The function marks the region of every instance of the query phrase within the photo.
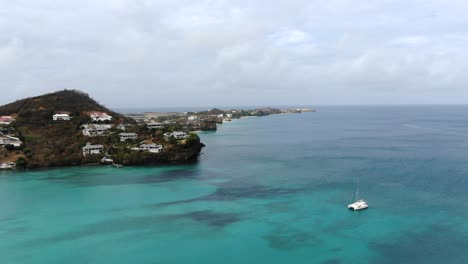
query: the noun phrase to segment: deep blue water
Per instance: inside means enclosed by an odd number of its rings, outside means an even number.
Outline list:
[[[222,125],[217,132],[201,133],[202,140],[207,146],[198,164],[184,166],[115,168],[109,167],[84,167],[22,172],[0,172],[0,263],[285,263],[468,263],[468,106],[394,106],[390,107],[324,107],[313,113],[271,116],[238,120]],[[358,174],[361,178],[361,195],[371,206],[367,211],[351,212],[345,208],[352,198]]]

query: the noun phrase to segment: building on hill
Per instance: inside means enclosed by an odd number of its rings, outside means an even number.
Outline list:
[[[10,116],[0,116],[0,125],[9,125],[13,120],[14,119]]]
[[[120,133],[119,135],[120,137],[120,141],[122,142],[126,142],[124,141],[131,139],[129,140],[133,140],[137,139],[137,136],[139,136],[135,133]]]
[[[108,115],[108,114],[103,112],[99,112],[95,111],[96,112],[92,112],[88,115],[91,117],[92,121],[110,121],[112,120],[112,116]]]
[[[152,153],[160,153],[162,151],[163,147],[162,145],[156,144],[143,144],[141,145],[140,145],[139,149],[144,151],[148,151]]]
[[[12,162],[7,162],[1,163],[0,161],[0,170],[7,169],[15,169],[16,167],[16,163]]]
[[[94,145],[88,142],[84,147],[82,147],[83,154],[84,156],[89,155],[102,154],[100,153],[104,150],[104,146],[100,144]]]
[[[151,129],[157,129],[162,128],[164,127],[162,123],[156,122],[148,122],[150,123],[146,123],[147,127]]]
[[[187,133],[183,132],[175,131],[173,132],[168,132],[164,133],[164,137],[166,141],[169,141],[171,137],[173,137],[178,140],[184,139],[188,137]]]
[[[55,114],[53,115],[53,119],[54,121],[58,121],[61,120],[66,121],[70,120],[70,118],[69,114],[61,113],[63,114]]]
[[[113,126],[112,125],[102,124],[86,124],[81,126],[82,128],[82,132],[84,136],[102,136],[107,134],[109,129]]]
[[[108,156],[104,156],[101,160],[100,162],[103,164],[110,163],[112,164],[114,162],[113,159],[109,158]]]
[[[188,116],[187,120],[190,122],[194,122],[198,120],[198,116],[192,115],[194,116]]]
[[[12,145],[16,147],[20,147],[22,145],[22,141],[18,138],[5,135],[4,136],[1,132],[0,135],[0,145]]]

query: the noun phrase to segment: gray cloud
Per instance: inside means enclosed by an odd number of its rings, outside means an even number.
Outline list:
[[[82,89],[110,107],[139,107],[242,105],[400,103],[468,103],[468,56],[465,50],[468,45],[468,21],[465,17],[468,7],[467,1],[417,0],[356,1],[348,0],[310,1],[242,1],[238,0],[202,1],[136,1],[132,0],[72,1],[39,0],[35,1],[12,1],[0,0],[0,74],[2,78],[1,89],[8,92],[0,97],[0,105],[24,97],[65,88]]]

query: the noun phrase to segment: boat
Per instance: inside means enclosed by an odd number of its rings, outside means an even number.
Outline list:
[[[359,191],[360,177],[358,177],[357,181],[355,195],[354,193],[353,203],[352,203],[348,205],[348,209],[355,211],[360,210],[366,209],[369,207],[367,203],[367,202],[362,199],[359,199]]]

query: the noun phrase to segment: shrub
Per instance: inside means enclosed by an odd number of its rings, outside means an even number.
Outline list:
[[[16,162],[16,166],[19,168],[26,168],[28,164],[28,161],[22,157],[19,157]]]

